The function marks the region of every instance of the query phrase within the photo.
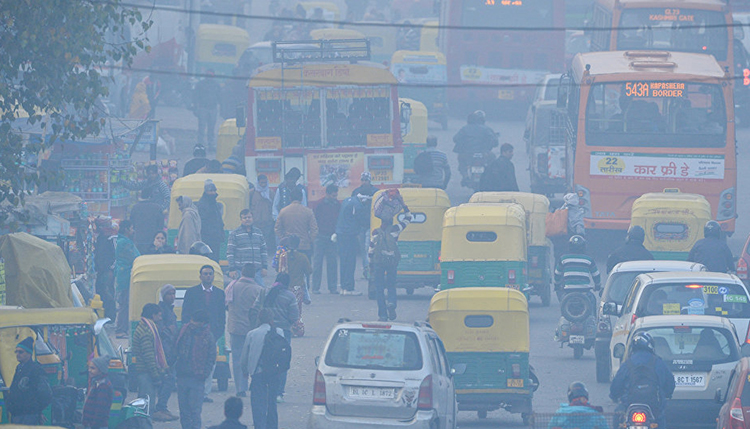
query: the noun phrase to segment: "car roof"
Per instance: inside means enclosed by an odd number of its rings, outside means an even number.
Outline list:
[[[642,260],[638,261],[632,261],[617,263],[610,273],[630,272],[637,271],[668,272],[680,271],[697,272],[702,271],[706,268],[702,264],[693,262],[670,260]]]
[[[416,323],[414,324],[393,322],[367,321],[359,321],[355,322],[351,321],[346,321],[348,322],[338,323],[333,329],[376,329],[380,328],[385,330],[386,329],[393,331],[407,331],[416,333],[427,330],[432,331],[431,327],[429,325]]]
[[[701,327],[724,328],[732,331],[733,327],[732,322],[726,318],[718,316],[706,315],[656,315],[654,316],[646,316],[637,318],[632,331],[639,329],[661,327],[682,326]]]
[[[683,271],[681,272],[659,272],[642,274],[638,277],[645,277],[649,284],[662,283],[668,283],[674,281],[687,281],[704,282],[709,281],[714,282],[725,283],[742,284],[741,280],[734,275],[714,272],[693,272]]]

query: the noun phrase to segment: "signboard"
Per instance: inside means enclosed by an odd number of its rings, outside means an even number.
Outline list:
[[[281,137],[255,137],[255,150],[259,151],[266,150],[280,150],[282,145],[281,141]]]
[[[388,133],[383,134],[367,134],[366,138],[367,140],[367,147],[394,147],[393,139],[393,135]]]
[[[360,152],[341,152],[339,153],[312,153],[307,155],[307,180],[309,196],[309,200],[314,201],[321,199],[325,196],[325,188],[330,184],[336,184],[339,188],[340,195],[350,195],[353,190],[360,184],[359,179],[364,169],[364,154]]]
[[[489,84],[514,84],[541,83],[548,72],[541,70],[501,69],[464,65],[460,67],[461,82],[465,82]]]
[[[590,159],[590,175],[592,176],[634,179],[670,179],[682,181],[724,180],[724,155],[686,155],[603,152],[592,152]]]

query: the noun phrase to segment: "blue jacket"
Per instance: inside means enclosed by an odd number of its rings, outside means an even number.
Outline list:
[[[548,425],[548,429],[609,429],[609,424],[602,414],[590,407],[578,405],[571,405],[567,403],[562,403]]]
[[[629,388],[630,371],[633,366],[644,364],[654,356],[651,352],[639,350],[633,353],[620,367],[613,380],[610,387],[610,398],[615,402],[620,402],[625,405],[630,405],[627,395]],[[655,364],[655,370],[658,380],[660,404],[656,404],[660,409],[653,410],[655,404],[648,404],[652,409],[656,415],[660,414],[667,399],[671,397],[675,388],[674,375],[662,360],[656,355]]]
[[[342,202],[336,226],[336,235],[355,235],[366,229],[369,222],[369,211],[365,205],[356,196],[347,198]]]

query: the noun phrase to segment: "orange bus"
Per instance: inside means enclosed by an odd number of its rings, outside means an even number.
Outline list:
[[[628,229],[633,201],[645,193],[675,190],[704,195],[711,203],[713,217],[720,222],[725,231],[734,232],[736,212],[736,157],[734,120],[733,81],[711,55],[661,51],[612,51],[580,54],[573,59],[571,70],[562,77],[558,105],[567,112],[568,128],[567,157],[569,186],[579,194],[581,206],[585,209],[585,226],[592,229]]]

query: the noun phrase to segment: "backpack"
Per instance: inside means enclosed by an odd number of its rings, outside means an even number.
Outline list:
[[[375,241],[372,259],[374,263],[389,266],[396,266],[400,261],[401,257],[398,245],[398,240],[390,232],[386,232],[381,228],[379,228]]]
[[[279,335],[275,328],[273,326],[265,336],[263,347],[258,363],[260,370],[264,373],[272,375],[276,375],[290,370],[291,354],[291,345],[283,336]]]
[[[413,168],[415,173],[420,176],[427,176],[433,174],[434,166],[432,158],[429,152],[425,151],[420,152],[414,160],[414,166]]]
[[[647,404],[657,416],[661,409],[659,395],[658,376],[655,369],[656,357],[652,355],[649,361],[638,365],[631,363],[629,382],[627,397],[630,404],[636,403]]]

